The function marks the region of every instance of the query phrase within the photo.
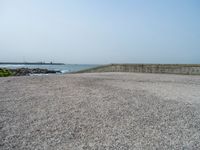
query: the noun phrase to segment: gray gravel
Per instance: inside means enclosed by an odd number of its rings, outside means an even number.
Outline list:
[[[0,78],[0,149],[46,149],[50,150],[61,149],[77,150],[82,149],[119,149],[123,150],[130,149],[182,149],[187,150],[200,149],[200,76],[173,75],[155,74],[123,73],[92,73],[90,74],[80,74],[58,75],[40,76]]]

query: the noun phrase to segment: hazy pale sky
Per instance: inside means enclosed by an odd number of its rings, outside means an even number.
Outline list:
[[[49,61],[69,63],[101,64],[110,63],[200,63],[200,0],[0,0],[0,61]]]

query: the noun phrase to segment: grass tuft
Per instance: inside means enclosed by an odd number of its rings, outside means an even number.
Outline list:
[[[6,77],[14,75],[13,74],[10,70],[6,69],[4,69],[0,68],[0,77]]]

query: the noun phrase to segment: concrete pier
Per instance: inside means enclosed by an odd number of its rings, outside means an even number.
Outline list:
[[[100,66],[98,67],[81,71],[79,71],[79,73],[99,72],[129,72],[146,73],[156,73],[173,74],[181,74],[196,75],[200,75],[200,64],[112,64],[108,65]]]

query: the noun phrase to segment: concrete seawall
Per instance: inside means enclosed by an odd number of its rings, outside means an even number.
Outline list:
[[[130,72],[147,73],[157,73],[174,74],[181,74],[196,75],[200,75],[200,64],[112,64],[108,65],[100,66],[98,67],[89,69],[80,71],[77,73],[84,73],[101,72]]]

